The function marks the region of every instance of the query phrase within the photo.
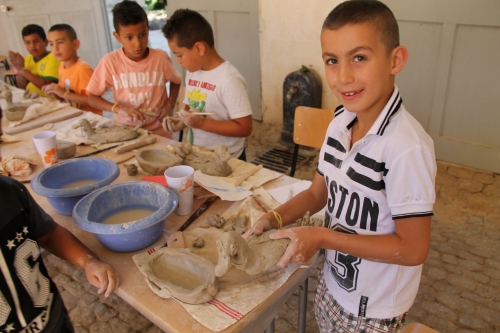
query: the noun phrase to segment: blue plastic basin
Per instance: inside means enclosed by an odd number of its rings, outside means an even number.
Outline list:
[[[76,224],[82,229],[95,234],[96,238],[108,249],[119,252],[129,252],[139,250],[151,245],[159,238],[162,233],[165,220],[178,206],[178,198],[174,191],[156,183],[143,181],[133,181],[110,185],[92,192],[77,203],[73,211],[73,218]],[[135,221],[119,224],[101,224],[105,219],[117,213],[132,209],[148,209],[154,211],[151,215]]]
[[[120,171],[116,163],[102,158],[81,158],[60,162],[44,170],[34,177],[31,183],[31,187],[34,192],[42,196],[45,196],[53,208],[58,212],[65,215],[71,215],[74,207],[77,202],[89,193],[112,183],[119,175]],[[97,182],[87,185],[75,188],[62,189],[64,186],[78,181],[91,180],[97,180]]]

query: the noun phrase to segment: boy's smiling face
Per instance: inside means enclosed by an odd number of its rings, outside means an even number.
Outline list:
[[[147,51],[149,30],[149,26],[146,22],[142,22],[137,24],[124,26],[120,24],[118,32],[112,32],[118,42],[122,44],[125,55],[130,59],[134,61],[139,61],[145,59],[147,56]]]
[[[322,55],[328,84],[334,94],[348,111],[366,114],[377,115],[381,112],[388,101],[394,88],[395,74],[402,70],[407,58],[407,52],[405,48],[400,46],[389,52],[382,41],[379,28],[374,24],[367,23],[363,24],[352,24],[344,26],[336,30],[323,29],[321,36]]]
[[[77,40],[71,41],[65,31],[59,31],[55,30],[48,33],[48,38],[49,44],[51,51],[58,60],[62,62],[74,60],[77,56],[77,50],[79,46],[79,41]]]

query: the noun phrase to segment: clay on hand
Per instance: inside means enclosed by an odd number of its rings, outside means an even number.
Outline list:
[[[219,277],[227,273],[233,266],[251,275],[263,273],[269,273],[279,269],[275,264],[280,260],[286,249],[290,241],[289,239],[270,240],[269,235],[276,230],[265,231],[262,235],[251,238],[248,243],[240,234],[234,231],[230,231],[226,232],[216,241],[218,253],[218,262],[215,268],[215,275]]]
[[[296,226],[302,226],[319,227],[323,226],[323,219],[322,219],[318,217],[311,217],[310,215],[310,211],[307,211],[305,215],[301,218],[296,220]]]

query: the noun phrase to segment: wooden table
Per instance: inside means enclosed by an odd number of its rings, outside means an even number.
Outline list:
[[[119,272],[121,283],[115,293],[144,315],[165,332],[183,333],[188,332],[209,333],[213,331],[202,325],[186,312],[180,303],[174,299],[162,299],[152,292],[146,284],[144,277],[135,265],[132,259],[133,255],[144,251],[144,249],[136,252],[122,253],[110,251],[101,245],[94,235],[79,228],[73,221],[72,217],[59,214],[51,207],[46,198],[38,195],[31,190],[30,185],[26,184],[31,193],[39,205],[60,224],[69,230],[103,260],[112,265]],[[251,333],[268,331],[273,332],[268,327],[281,307],[285,304],[292,292],[308,278],[314,266],[307,268],[300,268],[294,272],[287,282],[263,302],[237,322],[221,332],[246,332]],[[38,155],[32,142],[32,136],[43,130],[39,128],[14,135],[22,139],[21,142],[8,144],[0,143],[2,156],[17,154],[39,161]],[[163,233],[159,240],[151,247],[160,245],[165,243],[169,235],[181,226],[188,216],[178,216],[174,213],[166,219]],[[266,184],[264,188],[274,188],[294,183],[296,179],[284,176]],[[223,213],[233,202],[217,200],[206,213]],[[116,182],[139,180],[143,175],[128,176],[123,166],[120,165],[120,174]],[[171,140],[157,136],[157,142],[147,148],[164,148]],[[114,158],[116,155],[112,149],[92,156],[94,157]],[[76,156],[95,150],[90,147],[78,146]],[[21,180],[27,181],[44,168],[39,166],[34,169],[33,174]],[[194,209],[198,208],[205,199],[194,199]],[[75,121],[70,119],[54,125],[53,131],[69,121]],[[66,112],[63,110],[55,112]],[[303,314],[305,319],[305,308]]]

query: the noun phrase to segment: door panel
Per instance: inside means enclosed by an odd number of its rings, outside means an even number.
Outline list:
[[[23,27],[29,24],[37,24],[43,27],[46,33],[52,25],[60,23],[66,23],[72,26],[75,30],[81,43],[78,53],[81,58],[95,68],[102,56],[106,54],[110,50],[109,41],[107,37],[107,28],[105,25],[105,18],[101,12],[102,0],[91,0],[87,1],[75,0],[56,0],[44,1],[42,5],[40,1],[30,0],[0,0],[0,4],[3,4],[11,8],[11,11],[2,14],[2,23],[4,25],[10,45],[15,45],[16,50],[25,56],[27,53],[22,40],[21,32]]]
[[[245,79],[247,84],[248,91],[253,113],[253,119],[262,120],[261,109],[260,62],[258,20],[258,0],[247,1],[241,0],[214,0],[210,1],[196,0],[169,0],[166,9],[170,17],[177,8],[188,8],[200,12],[210,23],[214,32],[215,44],[218,53],[236,67]]]
[[[418,1],[402,0],[383,0],[391,9],[398,20],[401,32],[401,44],[409,48],[410,55],[407,67],[398,76],[396,81],[401,91],[405,106],[417,119],[434,139],[437,159],[495,172],[500,172],[500,132],[498,128],[500,117],[498,110],[500,103],[500,69],[496,60],[500,45],[500,1],[492,0],[422,0]]]

